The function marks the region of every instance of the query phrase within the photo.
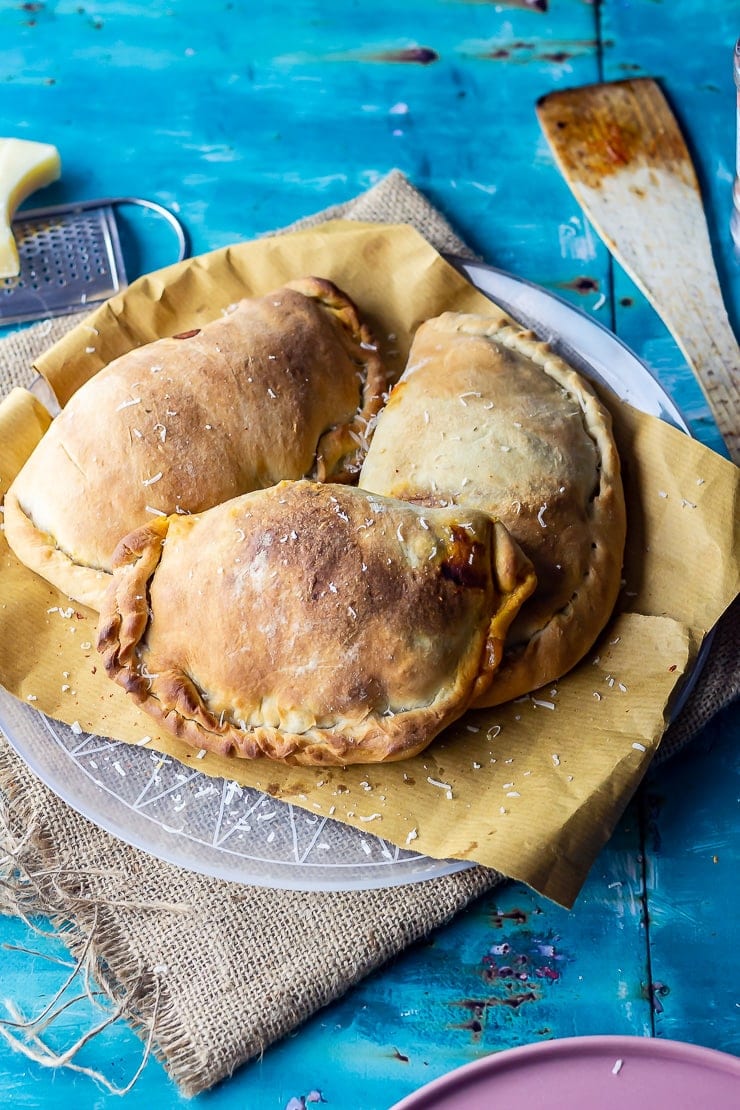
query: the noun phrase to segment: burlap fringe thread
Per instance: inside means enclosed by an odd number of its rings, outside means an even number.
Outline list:
[[[132,1089],[152,1054],[158,1055],[155,1037],[164,1036],[172,1055],[179,1027],[174,1010],[168,1021],[167,968],[163,965],[148,969],[125,960],[128,951],[113,921],[107,916],[105,902],[85,896],[85,872],[61,868],[55,861],[53,848],[44,835],[35,812],[18,786],[0,794],[0,912],[18,915],[34,933],[63,940],[74,961],[58,960],[61,966],[71,969],[50,1002],[34,1017],[27,1017],[11,1000],[4,1000],[10,1018],[0,1018],[0,1035],[10,1047],[42,1067],[53,1069],[65,1068],[89,1076],[112,1094],[123,1095]],[[141,1061],[131,1079],[122,1088],[115,1085],[101,1073],[77,1062],[78,1053],[97,1035],[118,1020],[124,1020],[144,1041]],[[42,1037],[65,1010],[85,1000],[105,1015],[62,1053],[54,1050]],[[138,901],[131,906],[142,912],[187,913],[188,906]],[[106,963],[96,955],[100,950],[118,955],[126,973],[122,981],[113,977]],[[40,916],[49,919],[50,931],[42,930],[33,919]],[[7,753],[0,748],[0,777],[7,768]],[[40,955],[29,949],[22,949],[30,955]],[[182,1052],[189,1050],[183,1041]]]

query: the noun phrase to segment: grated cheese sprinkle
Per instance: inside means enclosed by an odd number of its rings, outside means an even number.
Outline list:
[[[429,784],[438,788],[445,790],[447,799],[451,800],[453,797],[452,785],[435,779],[428,775],[427,780]]]

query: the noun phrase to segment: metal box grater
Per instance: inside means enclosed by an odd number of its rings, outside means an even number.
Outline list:
[[[133,204],[152,209],[167,219],[177,235],[179,246],[178,261],[186,256],[186,242],[182,225],[170,212],[154,202],[133,198],[116,198],[30,210],[18,214],[12,224],[19,254],[22,272],[16,277],[0,279],[0,326],[73,313],[102,302],[127,284],[115,212],[116,205]]]

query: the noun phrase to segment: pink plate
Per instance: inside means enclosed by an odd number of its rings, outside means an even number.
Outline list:
[[[468,1064],[436,1080],[396,1104],[391,1110],[486,1110],[490,1107],[515,1107],[525,1110],[699,1110],[738,1110],[740,1106],[740,1060],[735,1056],[685,1043],[640,1037],[595,1036],[553,1040],[504,1051]]]

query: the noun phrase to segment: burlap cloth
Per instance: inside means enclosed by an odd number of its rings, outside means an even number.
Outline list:
[[[161,862],[107,834],[76,813],[37,780],[0,734],[0,908],[11,913],[50,915],[73,954],[82,959],[122,1014],[150,1044],[184,1094],[191,1095],[209,1088],[407,946],[447,920],[504,877],[481,866],[417,884],[386,890],[319,893],[269,890],[210,879]],[[442,216],[396,171],[360,197],[300,222],[303,227],[334,217],[412,224],[439,250],[472,256]],[[659,756],[663,759],[679,750],[716,712],[737,696],[740,685],[738,603],[718,625],[709,659],[683,713],[667,732]],[[0,396],[32,379],[31,361],[76,323],[80,316],[47,321],[0,340]]]

